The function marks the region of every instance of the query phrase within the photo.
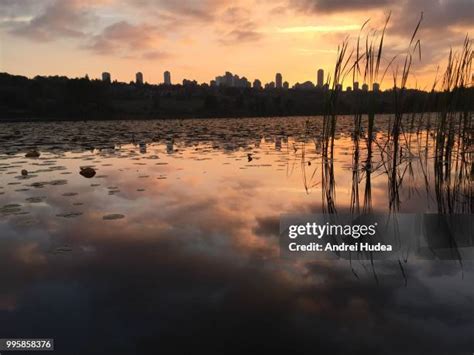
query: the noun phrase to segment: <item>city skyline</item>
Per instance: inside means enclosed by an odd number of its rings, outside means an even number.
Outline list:
[[[226,71],[224,75],[216,77],[208,83],[204,82],[199,83],[196,80],[184,78],[182,82],[183,84],[192,82],[200,85],[207,84],[212,87],[215,86],[243,88],[247,88],[262,89],[262,81],[257,78],[252,81],[243,76],[241,77],[237,74],[233,74],[229,71]],[[317,77],[314,84],[311,80],[308,80],[303,83],[296,82],[292,87],[288,81],[283,81],[283,77],[281,73],[275,73],[275,81],[265,83],[265,88],[288,89],[311,83],[313,87],[321,88],[330,86],[324,82],[324,70],[321,68],[317,70]],[[163,72],[163,80],[160,82],[149,82],[145,80],[142,72],[136,72],[134,83],[139,84],[162,85],[160,84],[168,85],[181,84],[179,83],[172,83],[171,78],[171,72],[167,70],[168,71]],[[108,83],[111,83],[118,80],[113,80],[111,72],[102,72],[101,76],[101,80]],[[355,82],[354,84],[356,91],[358,88],[358,82]],[[90,77],[87,73],[85,77],[90,78]],[[353,89],[349,85],[348,88]],[[374,85],[378,85],[376,82]]]
[[[284,74],[284,81],[302,83],[310,79],[314,83],[314,67],[319,66],[327,73],[333,71],[338,47],[347,35],[353,42],[357,37],[362,24],[370,18],[366,31],[380,29],[388,12],[392,11],[392,20],[387,30],[385,64],[392,55],[403,53],[421,12],[425,13],[419,32],[423,50],[422,62],[414,61],[409,85],[424,88],[431,86],[438,65],[443,65],[450,47],[455,48],[461,44],[465,34],[473,29],[471,22],[472,4],[469,0],[431,1],[402,1],[396,4],[374,0],[352,3],[331,2],[319,0],[287,0],[267,1],[245,0],[232,1],[224,0],[183,1],[178,3],[170,0],[144,0],[139,3],[125,0],[45,0],[41,2],[30,0],[0,2],[0,31],[2,38],[0,61],[0,71],[31,77],[38,75],[64,75],[69,77],[98,76],[104,71],[112,73],[114,78],[127,83],[139,67],[149,82],[159,82],[165,70],[172,67],[174,81],[179,82],[188,77],[203,83],[214,79],[215,73],[228,71],[241,73],[247,78],[258,78],[264,83],[275,82],[275,72]]]
[[[187,85],[191,84],[200,85],[207,85],[210,87],[225,87],[242,88],[265,89],[276,89],[280,90],[297,89],[321,89],[328,90],[333,88],[328,82],[324,81],[324,69],[317,69],[317,74],[315,82],[308,80],[302,83],[297,82],[291,85],[287,81],[283,81],[283,77],[281,73],[275,73],[275,80],[264,84],[257,78],[252,81],[248,80],[245,76],[241,77],[237,74],[226,71],[224,75],[216,77],[208,83],[184,78],[181,83],[172,83],[171,78],[171,72],[167,70],[163,74],[163,82],[145,82],[143,72],[137,72],[135,76],[135,81],[129,81],[138,85],[148,84],[151,85]],[[374,82],[370,85],[363,82],[360,88],[360,81],[354,81],[353,86],[349,85],[345,87],[345,91],[349,92],[358,90],[367,91],[371,90],[376,92],[384,90],[379,82]],[[107,83],[118,82],[112,79],[111,73],[107,72],[103,72],[100,80]],[[338,91],[344,91],[343,84],[335,84],[334,89]],[[85,76],[90,79],[88,75]]]

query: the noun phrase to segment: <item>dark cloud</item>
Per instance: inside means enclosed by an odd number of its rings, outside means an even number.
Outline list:
[[[327,13],[345,11],[360,11],[372,9],[383,8],[392,3],[391,1],[387,0],[355,0],[351,1],[343,0],[290,0],[290,6],[295,8],[301,11],[308,12],[318,12]]]
[[[288,7],[301,11],[309,13],[319,13],[350,12],[372,10],[391,11],[393,15],[390,28],[395,31],[402,33],[408,33],[414,29],[419,19],[421,12],[424,12],[423,28],[430,29],[436,31],[442,31],[452,26],[472,26],[472,21],[474,9],[474,4],[472,0],[405,0],[394,3],[388,0],[356,0],[352,1],[342,0],[289,0]]]
[[[251,13],[246,7],[232,5],[229,0],[205,0],[201,1],[189,0],[180,1],[162,0],[139,0],[132,2],[125,0],[106,1],[76,0],[65,1],[59,0],[51,0],[43,2],[40,6],[29,0],[21,0],[17,2],[7,0],[0,5],[0,13],[14,15],[14,17],[5,17],[1,26],[5,28],[11,33],[31,40],[47,42],[62,38],[72,38],[79,39],[79,46],[98,54],[117,54],[127,57],[136,57],[144,59],[159,59],[168,55],[156,49],[156,42],[166,34],[175,33],[190,24],[202,23],[217,24],[223,27],[219,30],[219,43],[227,45],[234,44],[238,42],[253,42],[259,40],[262,35],[257,30],[256,25],[249,20]],[[98,33],[93,27],[98,23],[98,16],[97,7],[105,4],[109,9],[133,7],[133,12],[144,15],[142,20],[133,23],[126,20],[122,20],[106,27]],[[26,10],[21,10],[20,3],[29,9],[29,15],[24,15]]]
[[[228,8],[227,8],[222,12],[220,16],[223,22],[233,24],[241,23],[248,20],[250,18],[251,14],[249,10],[243,7],[233,6]]]
[[[352,1],[342,0],[288,0],[288,8],[292,8],[297,10],[309,13],[319,13],[350,12],[371,10],[392,11],[393,14],[391,24],[391,28],[399,32],[406,33],[412,31],[418,21],[421,12],[424,12],[423,27],[438,31],[442,31],[451,26],[472,26],[472,21],[474,10],[474,4],[472,0],[404,0],[397,2],[386,0],[356,0]]]
[[[420,18],[422,12],[423,18],[415,40],[420,40],[421,44],[421,62],[418,61],[418,53],[416,53],[418,70],[421,74],[424,70],[436,70],[436,68],[447,56],[450,48],[455,48],[461,45],[467,32],[472,31],[472,14],[474,10],[474,4],[472,0],[447,0],[443,1],[437,0],[414,0],[402,2],[399,7],[393,9],[392,16],[388,29],[388,37],[397,36],[402,38],[406,46],[407,46]],[[413,72],[414,78],[416,82],[416,72]],[[399,63],[400,67],[404,63]],[[394,52],[391,54],[398,54]]]
[[[253,42],[260,40],[263,36],[261,32],[258,31],[258,25],[252,21],[252,14],[250,10],[244,7],[238,6],[230,6],[220,13],[219,14],[219,22],[224,25],[227,30],[223,32],[219,39],[219,42],[224,45],[234,45],[238,43]]]
[[[83,3],[77,0],[67,1],[58,1],[48,4],[38,15],[34,16],[31,20],[19,22],[11,29],[11,33],[37,41],[50,41],[57,38],[66,37],[84,37],[84,29],[88,23],[92,20],[93,16],[87,7],[82,7]]]
[[[160,36],[158,27],[156,26],[145,24],[134,25],[124,21],[120,21],[105,28],[100,34],[93,36],[86,48],[98,54],[122,54],[133,55],[145,50],[150,50],[154,48]]]
[[[424,14],[420,33],[425,34],[429,31],[433,32],[438,39],[441,33],[446,33],[451,27],[458,26],[468,26],[472,27],[472,22],[474,11],[474,2],[471,0],[447,0],[443,1],[437,0],[414,0],[410,1],[404,1],[399,9],[395,9],[393,18],[390,29],[399,33],[411,33],[414,29],[420,17],[422,11]]]
[[[28,20],[16,20],[15,16],[21,16],[20,8],[16,2],[7,1],[1,4],[0,9],[2,13],[11,15],[14,20],[3,23],[3,27],[7,27],[12,34],[36,41],[51,41],[60,38],[75,38],[80,39],[81,47],[98,54],[117,54],[127,57],[135,57],[145,59],[154,59],[163,58],[168,54],[156,50],[156,44],[161,37],[158,27],[144,23],[132,24],[125,21],[120,21],[108,26],[97,34],[93,34],[92,30],[88,30],[88,26],[96,23],[96,5],[114,4],[107,0],[94,1],[90,0],[72,0],[68,1],[56,0],[43,3],[43,8],[36,8],[36,15]],[[18,1],[32,8],[33,4],[27,0]],[[165,18],[164,23],[168,23]]]
[[[13,18],[28,15],[32,15],[39,10],[39,8],[52,1],[47,1],[39,2],[36,0],[0,0],[0,18]]]
[[[230,45],[259,41],[263,37],[261,33],[256,30],[253,23],[247,23],[243,26],[239,25],[232,30],[223,35],[219,40],[220,43],[224,45]]]
[[[146,10],[154,10],[160,12],[165,12],[173,16],[190,18],[197,20],[209,21],[214,19],[217,12],[230,3],[230,0],[183,0],[179,1],[171,0],[139,0],[132,3],[133,6],[141,6]],[[127,1],[125,2],[129,3],[131,2]]]

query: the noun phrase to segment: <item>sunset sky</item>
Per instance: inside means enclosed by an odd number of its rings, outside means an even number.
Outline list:
[[[421,11],[425,13],[419,36],[422,46],[422,62],[415,62],[416,76],[412,76],[412,84],[422,88],[430,86],[438,63],[442,65],[450,46],[459,47],[467,33],[473,34],[474,0],[352,0],[156,0],[0,0],[0,71],[32,77],[36,75],[66,75],[72,77],[88,75],[97,79],[103,71],[110,71],[113,79],[130,82],[137,71],[143,72],[146,81],[152,83],[163,82],[163,71],[170,69],[173,83],[181,82],[184,77],[206,83],[227,70],[253,81],[256,77],[265,82],[273,81],[277,71],[291,84],[316,79],[316,70],[320,67],[327,71],[333,69],[338,45],[347,35],[356,40],[361,25],[370,18],[366,31],[380,29],[387,13],[393,12],[387,34],[385,63],[394,55],[405,51]]]

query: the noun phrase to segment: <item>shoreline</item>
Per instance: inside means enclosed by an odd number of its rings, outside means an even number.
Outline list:
[[[171,120],[210,120],[233,119],[257,119],[280,118],[288,118],[288,119],[305,117],[309,118],[314,117],[323,117],[326,115],[319,113],[312,114],[293,114],[271,115],[239,115],[223,116],[225,115],[213,116],[186,115],[174,116],[147,116],[147,115],[107,117],[80,118],[70,117],[14,117],[4,118],[0,117],[0,124],[4,123],[53,122],[90,122],[113,121],[149,121],[158,120],[162,121]],[[405,115],[429,115],[436,114],[439,113],[435,111],[429,112],[417,112],[404,112]],[[380,112],[375,114],[376,116],[395,115],[395,112]],[[340,113],[335,116],[351,116],[355,113]],[[362,113],[362,116],[367,116],[369,113]],[[455,111],[459,113],[463,111]]]

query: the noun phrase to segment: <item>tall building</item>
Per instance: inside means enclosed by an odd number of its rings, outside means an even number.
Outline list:
[[[111,83],[111,74],[107,72],[103,72],[102,75],[102,81],[104,82]]]
[[[359,89],[359,82],[357,81],[355,82],[354,83],[354,91],[358,91]]]
[[[136,84],[141,85],[142,85],[144,81],[143,80],[143,74],[141,72],[137,72],[136,75]]]
[[[375,92],[379,92],[380,90],[380,84],[378,83],[373,83],[373,91]]]
[[[319,69],[317,72],[317,87],[322,88],[324,84],[324,71],[323,69]]]
[[[275,79],[275,85],[277,89],[281,89],[282,87],[282,75],[279,73],[277,73]]]
[[[259,79],[255,79],[253,83],[253,88],[256,89],[262,89],[262,85],[260,80]]]
[[[239,77],[236,73],[235,75],[230,72],[226,72],[225,75],[221,76],[217,76],[215,79],[215,85],[221,87],[247,88],[251,87],[251,84],[246,77]]]
[[[164,84],[167,85],[171,85],[171,75],[169,71],[165,71],[164,74]]]
[[[289,89],[289,85],[288,81],[286,81],[283,83],[283,87],[285,90]]]
[[[183,79],[182,84],[182,85],[187,87],[192,86],[197,86],[198,84],[196,80]]]

